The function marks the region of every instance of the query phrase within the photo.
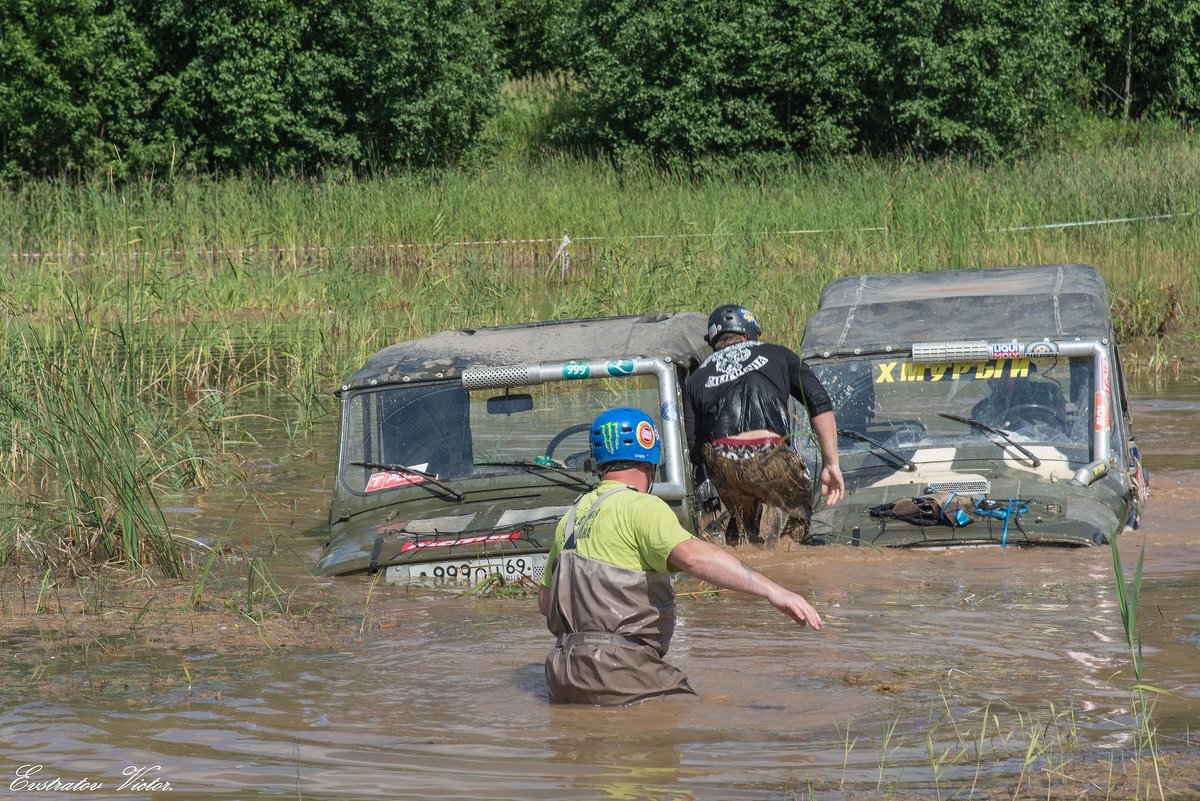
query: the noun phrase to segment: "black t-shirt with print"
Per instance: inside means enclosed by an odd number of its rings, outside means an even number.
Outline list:
[[[788,424],[787,405],[789,395],[804,404],[810,417],[832,410],[832,404],[826,391],[812,370],[792,350],[780,345],[756,341],[745,341],[716,351],[701,363],[685,382],[683,390],[685,429],[693,463],[701,463],[700,446],[715,439],[762,428],[786,437],[792,427]]]

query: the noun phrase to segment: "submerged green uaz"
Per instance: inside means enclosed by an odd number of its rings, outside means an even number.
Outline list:
[[[319,574],[383,573],[387,581],[474,584],[495,575],[513,580],[540,579],[556,524],[575,499],[598,481],[587,467],[590,422],[605,408],[628,405],[644,410],[658,424],[664,452],[653,492],[670,503],[685,526],[695,531],[697,515],[680,414],[680,389],[683,377],[710,352],[703,339],[707,318],[694,312],[569,320],[449,331],[382,349],[338,389],[342,410],[338,466],[330,513],[330,536],[316,568]]]

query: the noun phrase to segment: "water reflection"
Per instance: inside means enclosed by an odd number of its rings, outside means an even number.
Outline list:
[[[609,799],[740,799],[845,798],[908,787],[966,797],[972,784],[1021,776],[1032,743],[1044,749],[1042,760],[1081,754],[1097,758],[1134,751],[1130,660],[1118,614],[1108,549],[887,552],[838,547],[744,554],[748,561],[813,599],[828,623],[820,634],[798,630],[761,604],[728,597],[685,599],[671,656],[688,674],[703,701],[653,704],[624,711],[548,706],[540,667],[550,642],[532,599],[419,598],[393,588],[375,587],[363,632],[350,625],[335,648],[296,646],[253,655],[147,644],[135,653],[91,643],[8,660],[0,721],[9,766],[42,765],[42,776],[104,783],[91,797],[162,798],[161,791],[117,791],[127,768],[147,767],[172,786],[170,798]],[[1200,461],[1189,445],[1200,433],[1200,396],[1194,383],[1135,398],[1136,431],[1152,475],[1154,493],[1141,530],[1121,539],[1127,567],[1146,549],[1140,621],[1147,682],[1172,691],[1155,702],[1161,748],[1184,751],[1194,734],[1200,693],[1200,513]],[[308,533],[323,524],[334,452],[332,428],[316,431],[311,460],[270,453],[247,486],[214,490],[175,504],[197,538],[243,540],[267,555],[280,583],[310,581],[321,539]],[[348,578],[337,585],[360,606],[367,601],[367,582]],[[31,669],[69,679],[69,683],[32,681]],[[179,657],[186,657],[191,681],[180,680]],[[47,791],[37,798],[79,797]]]

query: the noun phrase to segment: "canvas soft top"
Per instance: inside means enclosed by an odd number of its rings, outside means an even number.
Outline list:
[[[708,317],[697,312],[671,312],[594,318],[584,318],[445,331],[423,338],[388,346],[377,353],[340,387],[339,392],[358,387],[458,377],[465,368],[492,367],[601,358],[668,357],[689,369],[712,352],[703,339]]]
[[[1022,267],[1000,267],[912,273],[851,276],[831,282],[822,293],[817,311],[807,320],[801,355],[805,358],[908,350],[913,343],[980,340],[995,342],[1072,338],[1099,339],[1111,336],[1111,316],[1108,296],[1103,277],[1092,267],[1080,264],[1054,264]]]

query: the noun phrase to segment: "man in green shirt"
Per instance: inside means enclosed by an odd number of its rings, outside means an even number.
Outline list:
[[[623,407],[609,410],[597,417],[591,428],[591,449],[602,479],[600,486],[580,498],[558,526],[539,596],[539,608],[557,642],[544,663],[551,702],[617,706],[674,695],[696,695],[682,671],[664,660],[675,624],[675,595],[670,573],[681,571],[719,587],[762,597],[800,624],[820,628],[821,617],[803,597],[784,588],[739,561],[731,553],[684,530],[665,501],[649,493],[662,452],[658,434],[650,418],[641,410]]]

